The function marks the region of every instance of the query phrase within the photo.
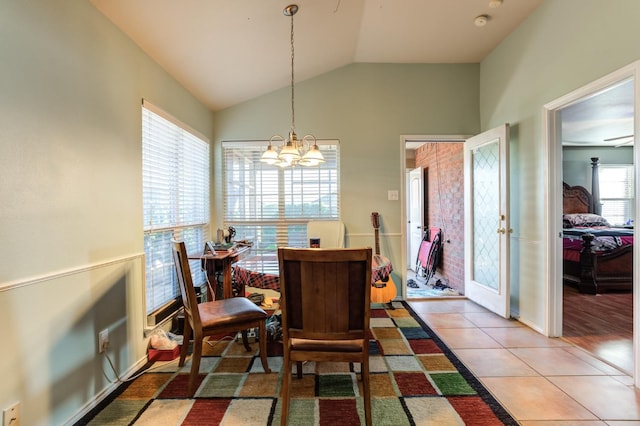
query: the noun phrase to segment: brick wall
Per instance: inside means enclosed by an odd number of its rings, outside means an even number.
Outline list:
[[[416,167],[423,167],[426,171],[425,188],[427,192],[427,197],[424,201],[425,211],[425,226],[429,227],[436,226],[441,228],[443,233],[443,248],[441,262],[437,270],[452,288],[456,289],[459,293],[464,294],[464,173],[463,142],[430,142],[423,145],[416,150]]]

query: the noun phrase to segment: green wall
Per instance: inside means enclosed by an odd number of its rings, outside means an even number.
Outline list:
[[[110,330],[111,358],[121,374],[146,359],[143,298],[144,278],[141,178],[141,99],[148,99],[206,135],[211,135],[212,113],[169,76],[87,1],[67,0],[3,1],[0,12],[0,218],[0,334],[3,343],[0,367],[0,410],[19,400],[22,425],[62,425],[108,389],[107,377],[115,377],[105,358],[97,354],[97,333],[106,327]]]
[[[296,130],[299,136],[311,132],[319,139],[339,139],[341,152],[341,211],[349,246],[374,246],[374,240],[370,217],[371,212],[379,211],[381,219],[380,251],[389,257],[396,267],[394,274],[398,276],[403,268],[401,234],[403,227],[400,201],[387,201],[387,190],[400,190],[404,173],[404,166],[401,161],[400,135],[451,134],[476,134],[479,129],[479,85],[479,64],[368,64],[363,63],[346,66],[313,79],[296,83]],[[220,158],[220,140],[268,139],[274,134],[286,134],[290,125],[290,88],[285,88],[215,114],[214,149],[214,176],[215,194],[213,198],[214,226],[222,226],[222,174]]]
[[[633,164],[633,147],[628,146],[614,147],[572,147],[568,146],[562,148],[562,163],[563,181],[572,186],[579,185],[584,187],[591,191],[592,181],[592,172],[591,157],[598,157],[600,160],[600,164]]]
[[[267,138],[289,130],[289,92],[287,88],[213,114],[144,54],[87,1],[4,1],[0,21],[0,225],[0,330],[4,349],[0,371],[0,409],[20,400],[23,424],[63,424],[109,391],[107,361],[96,353],[96,333],[109,327],[114,361],[122,374],[145,359],[142,304],[144,276],[141,199],[140,101],[144,97],[207,136],[212,135],[214,166],[213,229],[221,224],[220,140]],[[546,185],[548,154],[544,145],[542,105],[640,58],[640,28],[636,23],[640,8],[638,0],[548,0],[480,64],[436,65],[402,64],[353,64],[296,85],[296,121],[298,133],[340,139],[342,154],[342,210],[350,246],[374,244],[369,213],[379,211],[382,219],[382,249],[401,270],[401,202],[387,200],[387,191],[401,189],[404,167],[401,163],[400,134],[474,134],[509,121],[512,126],[511,161],[514,260],[512,264],[515,304],[524,322],[543,329],[547,312],[544,274],[546,269]]]
[[[548,313],[546,272],[549,265],[547,254],[547,221],[548,163],[550,154],[546,151],[543,112],[544,105],[640,58],[640,27],[636,24],[640,13],[640,3],[636,0],[554,0],[545,2],[480,64],[480,106],[482,131],[509,122],[512,126],[511,157],[511,202],[513,234],[512,245],[515,256],[511,264],[514,290],[512,301],[524,322],[542,330],[547,323]]]

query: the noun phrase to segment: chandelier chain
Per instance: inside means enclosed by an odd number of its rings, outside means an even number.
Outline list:
[[[294,93],[295,90],[294,69],[294,13],[291,13],[291,28],[290,32],[291,50],[291,111],[291,132],[295,133],[295,111],[294,104],[295,100]]]

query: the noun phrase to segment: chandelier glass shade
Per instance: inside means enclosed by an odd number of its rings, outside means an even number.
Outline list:
[[[305,166],[317,166],[321,163],[325,162],[324,157],[318,147],[315,136],[308,134],[299,140],[295,132],[295,110],[294,106],[295,92],[294,67],[294,28],[293,17],[298,10],[298,6],[294,4],[288,6],[283,10],[283,14],[291,18],[291,98],[291,129],[287,138],[277,135],[271,137],[269,144],[267,148],[261,157],[261,161],[271,165],[275,165],[281,167],[286,167],[298,165]],[[279,142],[278,148],[273,146]]]

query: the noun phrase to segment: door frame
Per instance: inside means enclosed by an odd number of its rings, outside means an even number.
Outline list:
[[[562,145],[559,139],[560,130],[557,112],[563,108],[598,92],[610,86],[630,78],[634,78],[634,135],[640,135],[640,61],[637,61],[583,86],[543,106],[543,125],[548,162],[545,182],[547,206],[547,239],[548,266],[547,277],[547,296],[548,304],[545,328],[547,336],[559,338],[562,334],[563,313],[562,304],[563,299],[562,262],[562,187],[561,183],[562,157]],[[637,351],[640,340],[640,301],[640,292],[638,287],[640,280],[640,268],[634,268],[633,275],[633,343],[634,365],[633,377],[636,388],[640,386],[640,356]],[[636,174],[635,197],[635,211],[640,213],[640,186],[637,172]],[[640,163],[640,149],[634,148],[634,163],[636,172]],[[635,265],[640,265],[640,250],[633,249],[633,261]]]
[[[425,201],[424,196],[426,183],[425,180],[425,167],[418,166],[412,169],[407,168],[405,175],[407,188],[405,201],[407,210],[407,220],[405,224],[407,235],[407,252],[411,258],[407,258],[406,266],[407,270],[414,270],[416,263],[411,259],[416,259],[417,255],[425,228],[424,223],[426,219],[424,216],[425,208]],[[419,203],[420,215],[419,223],[420,225],[420,238],[417,243],[417,247],[413,247],[413,232],[416,228],[416,223],[413,222],[414,217],[412,213],[412,203]],[[414,177],[414,173],[419,175],[420,186],[418,194],[419,201],[413,200],[412,193],[412,181]]]
[[[401,234],[401,255],[402,269],[399,273],[401,280],[401,300],[407,300],[407,289],[406,285],[407,277],[407,256],[408,246],[407,223],[408,218],[407,213],[407,189],[406,184],[407,178],[406,153],[407,145],[415,143],[442,142],[442,143],[463,142],[471,136],[462,134],[440,135],[425,135],[400,135],[400,180],[401,184],[400,193],[402,229]]]

